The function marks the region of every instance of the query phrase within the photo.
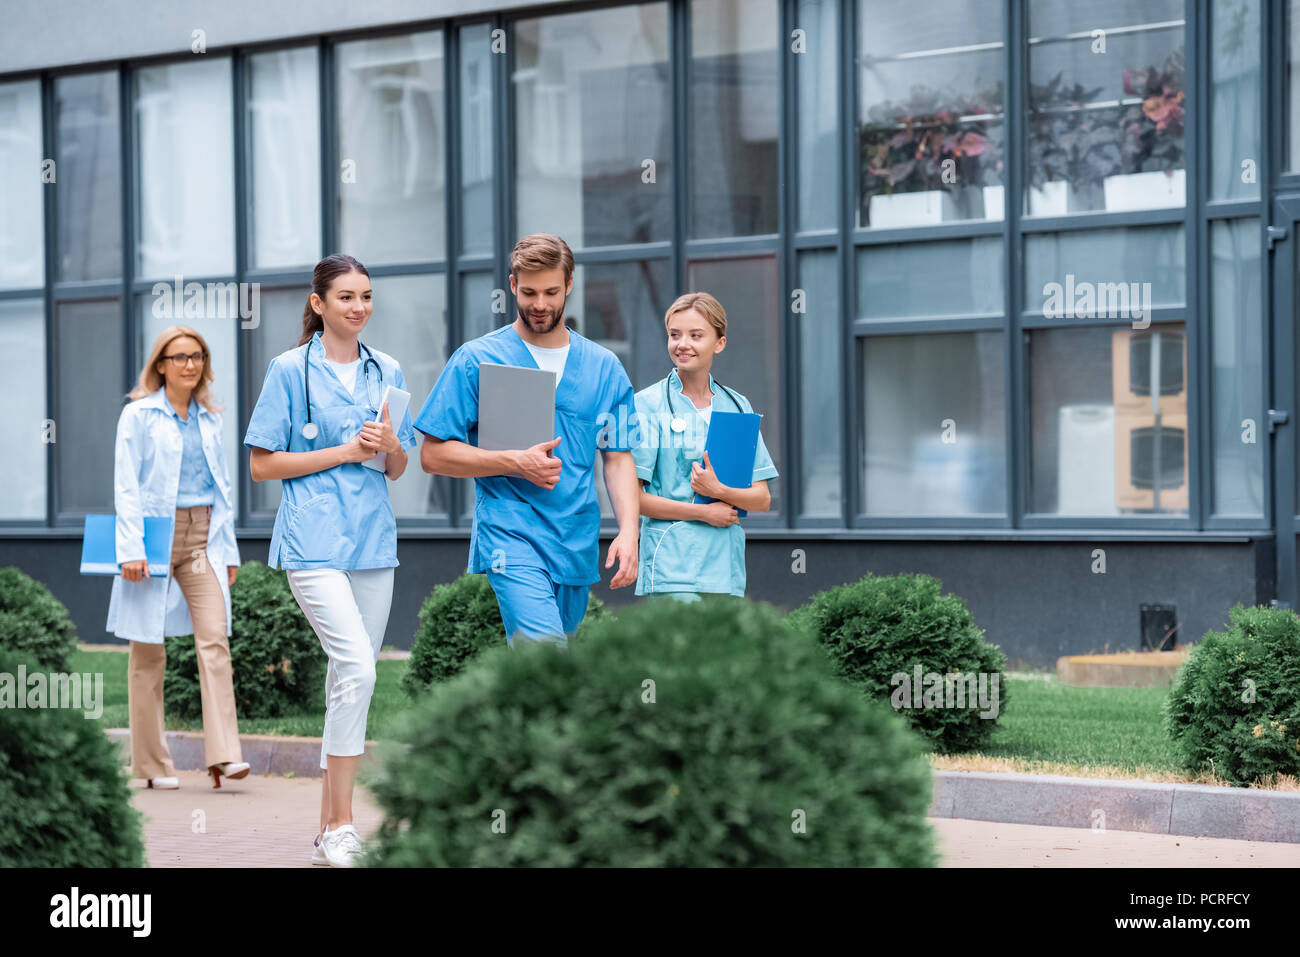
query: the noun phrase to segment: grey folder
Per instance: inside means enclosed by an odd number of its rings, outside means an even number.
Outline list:
[[[555,409],[556,373],[540,369],[485,363],[479,366],[479,402],[478,447],[484,449],[526,449],[555,437]]]

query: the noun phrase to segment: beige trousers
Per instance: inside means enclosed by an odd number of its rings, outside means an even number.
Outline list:
[[[206,548],[210,517],[209,505],[177,510],[170,569],[183,593],[193,622],[201,693],[206,766],[242,760],[233,689],[233,671],[226,629],[226,612],[223,592],[215,576],[228,574],[225,568],[212,568],[207,561]],[[129,716],[133,778],[174,777],[175,771],[165,737],[163,698],[165,645],[131,641],[129,659]]]

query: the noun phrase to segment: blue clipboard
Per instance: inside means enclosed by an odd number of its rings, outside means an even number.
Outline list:
[[[116,554],[116,515],[90,514],[85,517],[80,573],[84,575],[119,575],[120,569]],[[166,578],[169,574],[175,521],[174,516],[148,517],[143,518],[145,547],[149,576]]]
[[[752,485],[757,446],[762,415],[749,413],[714,411],[711,415],[705,446],[710,462],[720,482],[728,487],[746,489]],[[707,504],[718,500],[696,493],[693,500],[694,504]],[[745,517],[748,510],[737,508],[738,517]]]

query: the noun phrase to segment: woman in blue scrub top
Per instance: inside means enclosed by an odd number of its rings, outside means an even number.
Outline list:
[[[417,444],[409,414],[395,433],[383,398],[384,386],[406,387],[398,362],[358,338],[372,316],[372,293],[367,269],[350,256],[332,254],[316,265],[298,347],[272,359],[243,443],[250,447],[250,470],[253,481],[281,480],[283,492],[270,545],[269,566],[285,568],[291,589],[329,658],[326,686],[327,708],[321,758],[322,776],[321,829],[314,846],[313,864],[347,867],[361,850],[361,839],[352,822],[352,794],[359,757],[364,751],[367,712],[375,683],[375,667],[389,615],[396,558],[396,524],[386,485],[406,469],[408,449]],[[384,471],[361,464],[384,452]]]
[[[779,475],[759,434],[751,485],[747,489],[722,486],[704,451],[710,416],[715,409],[732,412],[753,412],[747,398],[715,382],[710,372],[713,360],[726,346],[726,313],[718,299],[703,291],[680,296],[666,312],[667,350],[675,366],[669,376],[635,395],[642,440],[633,450],[638,476],[644,486],[640,495],[641,529],[636,595],[666,594],[683,601],[697,601],[701,592],[743,596],[746,584],[745,537],[735,510],[766,511],[772,502],[766,481]],[[719,500],[708,504],[693,504],[695,493]]]

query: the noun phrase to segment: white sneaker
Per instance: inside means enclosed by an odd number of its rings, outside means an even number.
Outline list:
[[[321,838],[321,849],[330,867],[353,867],[354,859],[360,855],[363,849],[360,834],[353,825],[347,824],[331,830],[327,827]]]
[[[314,848],[311,863],[315,865],[329,866],[329,861],[325,855],[324,849],[322,845],[321,835],[318,834],[314,841]]]
[[[147,780],[147,788],[158,789],[179,789],[179,781],[177,777],[156,777]]]

